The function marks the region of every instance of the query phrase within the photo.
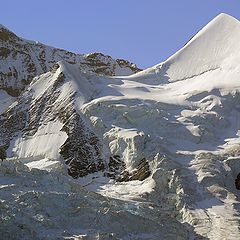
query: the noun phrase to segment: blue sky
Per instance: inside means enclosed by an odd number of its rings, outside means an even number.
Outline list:
[[[124,58],[133,62],[143,68],[152,66],[166,59],[180,48],[200,29],[219,13],[224,12],[240,19],[240,0],[234,0],[136,0],[25,0],[9,0],[1,2],[1,6],[0,23],[4,25],[17,34],[27,39],[36,40],[49,45],[69,50],[78,53],[101,52],[112,56],[116,58]]]

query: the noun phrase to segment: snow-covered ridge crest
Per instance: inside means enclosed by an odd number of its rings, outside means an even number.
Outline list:
[[[6,91],[13,96],[18,96],[22,91],[31,81],[34,77],[43,73],[48,72],[55,63],[62,60],[72,64],[77,64],[81,66],[82,70],[95,72],[99,74],[112,76],[115,75],[130,75],[141,70],[134,64],[122,59],[114,59],[109,56],[100,53],[84,54],[78,54],[48,46],[38,42],[26,40],[19,37],[5,27],[0,27],[0,88]]]

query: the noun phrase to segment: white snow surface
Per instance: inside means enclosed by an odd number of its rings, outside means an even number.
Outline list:
[[[23,138],[25,137],[19,137],[13,140],[11,145],[8,151],[9,151],[9,155],[17,156],[18,157],[23,158],[21,157],[42,156],[46,156],[51,159],[58,159],[59,157],[59,147],[65,142],[66,138],[67,138],[66,133],[60,131],[63,125],[64,124],[62,124],[58,122],[49,122],[48,124],[41,126],[40,127],[36,133],[31,137]]]
[[[37,78],[29,87],[26,94],[32,93],[32,104],[47,91],[48,86],[54,83],[59,73],[63,72],[66,77],[57,100],[64,103],[69,96],[75,93],[73,100],[77,111],[83,114],[86,121],[100,139],[106,160],[113,155],[119,155],[125,163],[128,171],[134,171],[143,158],[147,159],[152,175],[143,181],[117,182],[105,177],[101,172],[73,181],[64,175],[64,167],[59,159],[59,149],[66,139],[66,135],[60,131],[62,125],[58,122],[49,122],[43,126],[28,140],[18,136],[12,140],[9,150],[13,156],[19,156],[20,160],[8,160],[3,163],[0,191],[4,192],[0,196],[4,209],[4,213],[9,222],[5,221],[7,229],[16,229],[15,222],[24,221],[24,225],[20,233],[27,238],[30,233],[39,238],[59,236],[60,230],[67,229],[68,237],[79,239],[111,239],[109,235],[104,238],[97,238],[96,234],[114,233],[117,239],[240,239],[239,225],[240,217],[240,193],[235,187],[234,182],[240,170],[239,144],[240,116],[240,22],[226,14],[220,14],[198,33],[180,50],[164,62],[139,73],[129,76],[107,77],[81,71],[78,65],[59,62],[60,67],[56,73],[46,73]],[[101,228],[97,225],[89,227],[93,210],[96,217],[100,200],[107,204],[115,203],[100,212],[103,217]],[[21,208],[24,203],[23,199],[28,199],[26,204],[30,212],[14,218],[15,211],[7,211],[16,200]],[[28,184],[22,188],[16,183],[26,176],[37,182],[38,190]],[[60,221],[50,208],[58,206],[56,212],[66,216]],[[126,220],[128,212],[138,217]],[[45,204],[50,200],[49,213]],[[117,228],[112,221],[120,221]],[[122,221],[126,221],[130,226],[126,228]],[[86,203],[76,202],[80,199],[85,199]],[[49,178],[54,186],[48,187]],[[34,199],[38,199],[39,205],[34,204]],[[77,226],[76,220],[84,222]],[[29,220],[29,216],[34,214],[33,219]],[[136,225],[139,230],[132,230]],[[161,225],[163,220],[167,225]],[[149,231],[141,230],[147,227]],[[42,178],[48,179],[43,183]],[[135,232],[132,236],[129,231]],[[63,199],[57,198],[64,195]]]

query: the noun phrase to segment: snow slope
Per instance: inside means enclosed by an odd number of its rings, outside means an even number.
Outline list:
[[[96,211],[100,197],[109,204],[114,203],[123,207],[116,210],[114,205],[112,215],[131,212],[135,217],[129,220],[129,228],[123,224],[125,215],[114,217],[103,214],[106,225],[101,228],[94,226],[93,236],[87,226],[92,220],[88,217],[90,209],[77,211],[76,218],[87,220],[87,225],[74,225],[70,227],[72,220],[63,224],[70,236],[86,233],[89,239],[98,239],[95,234],[115,232],[116,239],[234,239],[240,238],[239,223],[240,192],[235,188],[235,180],[240,170],[239,144],[240,114],[240,67],[238,63],[240,58],[240,25],[239,21],[225,14],[220,14],[201,30],[180,50],[164,62],[153,67],[129,76],[105,76],[86,71],[80,65],[61,61],[54,65],[51,70],[35,78],[19,98],[0,117],[0,135],[1,145],[7,149],[9,160],[3,163],[4,169],[20,167],[19,176],[14,169],[13,177],[21,179],[26,174],[33,180],[36,174],[38,180],[45,176],[58,176],[64,184],[85,187],[73,194],[92,196],[91,211]],[[41,230],[37,230],[35,221],[31,224],[25,215],[14,221],[27,221],[26,226],[33,228],[37,237],[43,238],[49,229],[42,220]],[[20,186],[15,184],[12,190],[12,181],[5,183],[4,177],[2,181],[4,201],[10,201],[11,205],[15,200],[7,195],[8,191],[13,191],[15,197]],[[68,204],[78,204],[68,195],[59,204],[54,195],[50,203],[64,205],[63,213],[69,215]],[[4,220],[4,233],[8,235],[16,224]],[[52,236],[60,236],[56,229],[61,220],[53,218],[49,222],[56,221],[56,225],[50,227]],[[40,183],[40,197],[49,191],[44,189],[48,181]],[[124,229],[114,228],[114,221],[120,221]],[[8,169],[1,174],[11,180]],[[66,169],[71,176],[79,179],[73,180],[65,175]],[[131,230],[132,224],[139,224],[138,230]],[[144,226],[149,228],[149,232],[140,232]],[[44,210],[45,202],[41,202],[40,212]],[[31,211],[37,211],[39,205],[34,205]],[[129,235],[131,231],[139,232],[139,235]],[[54,185],[59,186],[58,180],[54,179]],[[97,192],[98,194],[89,193],[86,189]],[[26,232],[22,232],[23,236],[31,236]],[[26,191],[31,191],[28,184]],[[62,194],[61,188],[57,192]],[[27,205],[31,205],[31,199]]]

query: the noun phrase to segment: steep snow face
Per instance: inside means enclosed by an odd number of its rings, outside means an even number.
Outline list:
[[[32,136],[27,137],[25,136],[19,136],[11,142],[8,152],[8,156],[27,157],[36,156],[42,156],[47,157],[51,159],[58,159],[60,156],[59,149],[67,139],[67,134],[61,131],[63,124],[58,121],[51,121],[53,122],[48,122],[43,125],[40,125],[36,133]]]
[[[186,45],[186,46],[174,55],[167,60],[164,67],[167,68],[166,73],[169,78],[169,81],[176,81],[184,79],[193,77],[197,75],[203,74],[208,71],[212,71],[219,69],[223,71],[228,69],[235,70],[239,69],[238,63],[240,59],[240,47],[239,43],[240,39],[240,26],[239,21],[225,14],[220,14],[191,39]]]
[[[239,200],[240,194],[235,185],[235,180],[239,172],[240,160],[239,156],[240,102],[239,36],[239,22],[226,14],[221,14],[212,21],[195,36],[178,52],[163,63],[131,76],[107,77],[84,71],[78,63],[72,64],[61,62],[53,66],[52,70],[35,78],[24,93],[0,116],[0,133],[1,147],[8,148],[8,156],[22,157],[10,166],[11,161],[2,164],[8,169],[3,173],[4,177],[15,164],[21,168],[23,163],[33,170],[26,170],[31,177],[36,168],[51,170],[53,175],[65,172],[64,167],[68,167],[68,173],[87,188],[106,196],[114,199],[117,203],[128,203],[117,213],[129,211],[137,215],[139,221],[150,214],[154,223],[162,219],[162,213],[171,218],[170,223],[174,225],[171,229],[181,230],[179,239],[197,238],[224,239],[238,239],[240,235],[239,228]],[[176,239],[176,231],[173,236],[150,235],[130,236],[125,234],[125,230],[112,228],[112,222],[115,218],[106,215],[108,225],[120,239]],[[71,198],[68,194],[63,206],[68,206],[67,200]],[[148,205],[143,209],[138,205],[143,202]],[[51,203],[58,200],[55,196],[51,196]],[[182,223],[176,227],[173,219]],[[186,226],[190,234],[184,236]],[[47,173],[35,170],[41,176]],[[12,185],[7,183],[6,189],[10,190]],[[42,237],[43,232],[33,229]],[[62,212],[69,214],[67,207]],[[6,222],[8,232],[11,225]],[[68,179],[70,186],[73,180]]]

